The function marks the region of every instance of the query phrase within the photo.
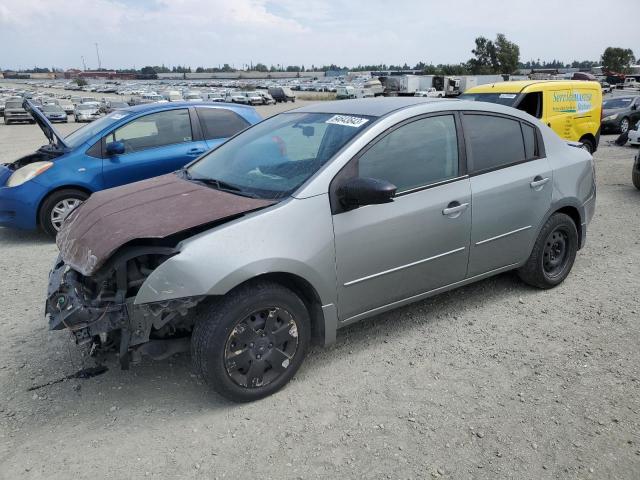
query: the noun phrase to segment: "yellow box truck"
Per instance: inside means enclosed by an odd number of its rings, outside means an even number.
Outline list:
[[[502,82],[477,86],[467,90],[458,98],[462,99],[498,103],[525,111],[549,126],[563,139],[582,143],[583,147],[592,153],[598,148],[602,110],[602,93],[600,83],[591,81],[572,81],[558,80],[538,81],[524,81]]]

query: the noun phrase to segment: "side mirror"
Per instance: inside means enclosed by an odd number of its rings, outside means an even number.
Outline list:
[[[350,179],[340,186],[337,192],[340,201],[343,206],[348,209],[353,209],[361,206],[388,203],[392,201],[396,193],[397,187],[389,182],[384,180],[364,177]]]
[[[631,110],[637,110],[638,106],[637,104],[633,104],[631,107]]]
[[[123,142],[119,141],[113,141],[115,142],[111,142],[106,145],[106,151],[107,155],[111,156],[116,155],[120,155],[125,153],[125,146]]]

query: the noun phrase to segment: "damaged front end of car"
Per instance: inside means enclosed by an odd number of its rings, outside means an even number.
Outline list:
[[[152,271],[177,252],[172,247],[132,247],[120,253],[93,275],[86,277],[68,265],[59,256],[50,274],[46,305],[46,314],[50,330],[69,329],[78,345],[90,343],[92,352],[103,352],[116,349],[121,365],[125,370],[132,361],[137,364],[143,354],[159,360],[189,349],[189,336],[193,326],[188,314],[189,310],[196,306],[204,297],[193,297],[143,304],[135,304],[135,297],[140,287]]]

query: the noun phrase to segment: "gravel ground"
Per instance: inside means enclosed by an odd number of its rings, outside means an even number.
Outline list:
[[[0,478],[248,478],[313,478],[592,479],[640,479],[640,340],[638,286],[640,271],[640,193],[631,186],[630,171],[636,148],[607,146],[608,136],[597,153],[598,206],[585,249],[579,253],[572,273],[562,285],[551,291],[537,291],[522,284],[514,274],[505,274],[377,317],[340,331],[335,346],[314,349],[292,383],[273,397],[248,405],[232,405],[209,391],[192,373],[187,354],[160,362],[146,361],[128,371],[120,371],[112,360],[105,375],[85,380],[68,380],[31,391],[31,387],[58,379],[94,362],[62,332],[48,332],[42,314],[48,269],[56,254],[55,245],[41,234],[0,229],[0,328]],[[44,140],[36,126],[0,124],[0,161],[9,161],[38,147]],[[76,128],[73,123],[60,127],[65,132]],[[262,109],[266,116],[276,109]]]

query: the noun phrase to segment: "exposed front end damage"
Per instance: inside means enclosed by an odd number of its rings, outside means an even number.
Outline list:
[[[173,249],[165,247],[133,247],[122,252],[92,276],[84,276],[69,266],[59,256],[50,274],[46,305],[46,313],[51,330],[69,329],[78,344],[92,343],[92,350],[114,348],[118,351],[121,365],[126,369],[131,360],[137,361],[141,355],[148,355],[155,359],[161,359],[189,348],[189,335],[193,326],[188,314],[189,310],[197,305],[203,297],[192,297],[135,305],[134,300],[139,288],[153,270],[177,252]]]

